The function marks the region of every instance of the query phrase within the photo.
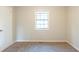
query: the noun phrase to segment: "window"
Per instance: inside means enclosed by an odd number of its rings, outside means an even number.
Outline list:
[[[35,12],[35,20],[36,18],[35,24],[35,28],[38,30],[48,30],[48,12],[44,11],[37,11],[39,12]]]

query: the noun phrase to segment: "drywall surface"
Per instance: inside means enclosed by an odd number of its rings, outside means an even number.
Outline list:
[[[15,14],[16,18],[15,16],[16,20],[16,37],[17,41],[24,41],[22,40],[27,41],[43,41],[41,40],[46,41],[46,40],[49,41],[65,41],[66,39],[66,21],[67,19],[66,18],[67,14],[66,16],[67,11],[66,13],[66,8],[64,7],[45,7],[41,6],[43,7],[40,6],[38,7],[17,7],[15,8],[15,12],[16,16]],[[39,10],[43,11],[41,10],[45,11],[48,11],[49,13],[49,20],[48,18],[49,24],[49,30],[36,30],[35,27],[35,12],[37,11],[41,11]]]
[[[78,50],[79,50],[79,7],[68,7],[68,17],[67,30],[67,38],[69,43]]]

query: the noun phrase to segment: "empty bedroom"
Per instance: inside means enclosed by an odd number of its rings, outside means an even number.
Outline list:
[[[79,50],[79,35],[78,37],[79,33],[79,7],[73,6],[75,7],[71,6],[12,6],[14,7],[6,6],[0,6],[0,51],[3,52],[78,52]]]

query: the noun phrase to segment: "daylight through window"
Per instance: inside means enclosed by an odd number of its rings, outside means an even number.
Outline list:
[[[35,22],[35,26],[37,30],[48,30],[48,12],[44,11],[37,11],[39,12],[35,12],[35,17],[36,21]]]

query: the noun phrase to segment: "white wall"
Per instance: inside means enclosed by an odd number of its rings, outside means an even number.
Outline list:
[[[0,7],[0,20],[2,23],[2,25],[0,25],[0,29],[4,30],[0,33],[3,35],[2,39],[0,39],[0,51],[6,48],[10,45],[14,43],[15,40],[13,40],[14,33],[13,32],[13,8],[11,7]],[[0,37],[1,37],[1,36],[0,35]]]
[[[67,19],[66,18],[67,14],[66,16],[67,11],[66,13],[66,7],[17,7],[15,8],[16,12],[15,10],[16,18],[16,27],[17,25],[16,29],[17,27],[16,31],[17,35],[16,34],[17,38],[17,41],[24,41],[22,40],[27,41],[61,41],[59,42],[67,40],[66,39],[66,21]],[[34,28],[35,24],[34,11],[38,11],[36,10],[45,10],[49,11],[49,15],[50,13],[49,18],[49,30],[45,31],[41,31],[35,30],[35,26]]]
[[[79,7],[69,7],[68,10],[68,17],[67,30],[67,38],[69,43],[78,50],[79,50]]]

